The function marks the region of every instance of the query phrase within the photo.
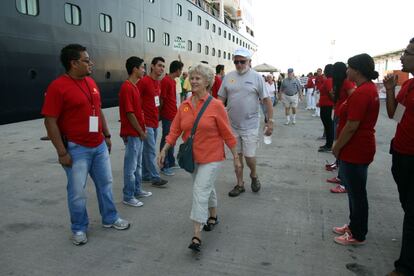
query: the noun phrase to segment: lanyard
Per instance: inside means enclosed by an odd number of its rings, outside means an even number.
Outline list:
[[[81,90],[88,100],[88,101],[91,105],[93,113],[93,116],[95,116],[95,108],[93,100],[93,96],[89,86],[85,78],[84,81],[88,89],[89,95],[88,94],[78,83],[76,80],[69,76],[80,90]]]

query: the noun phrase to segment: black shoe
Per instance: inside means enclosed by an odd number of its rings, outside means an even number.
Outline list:
[[[200,252],[201,250],[201,239],[200,239],[197,237],[193,237],[189,246],[187,247],[193,250],[195,252]],[[194,240],[198,241],[198,243],[196,242],[194,242]]]
[[[261,184],[258,178],[259,177],[251,177],[252,181],[251,184],[251,188],[253,192],[258,192],[261,188]]]
[[[318,151],[319,152],[332,152],[331,147],[323,146],[319,148]]]
[[[217,216],[215,217],[209,217],[206,223],[203,227],[203,230],[206,231],[212,231],[214,229],[215,225],[217,225],[219,222],[217,218]]]
[[[237,185],[227,194],[231,197],[236,197],[242,193],[245,192],[245,188],[241,186]]]
[[[161,179],[152,182],[152,186],[160,188],[166,187],[165,186],[168,182],[169,181],[159,178]]]

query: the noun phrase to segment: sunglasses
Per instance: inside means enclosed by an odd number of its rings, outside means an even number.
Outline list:
[[[246,64],[247,60],[234,60],[234,62],[233,62],[235,65],[240,64]]]

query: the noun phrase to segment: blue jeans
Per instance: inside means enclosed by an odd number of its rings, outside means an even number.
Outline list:
[[[127,201],[131,200],[134,196],[141,193],[141,183],[142,165],[142,161],[143,141],[139,137],[129,136],[126,138],[125,147],[126,145],[125,151],[123,173],[124,171],[124,177],[123,200]]]
[[[170,121],[166,119],[162,119],[162,136],[160,144],[160,152],[164,146],[166,142],[166,136],[169,134],[172,121]],[[164,168],[169,168],[175,166],[174,148],[175,147],[171,146],[166,153],[165,159],[164,162]]]
[[[88,225],[88,217],[86,207],[86,202],[87,196],[86,185],[88,173],[91,177],[95,185],[99,208],[103,224],[112,224],[119,218],[113,201],[112,186],[112,176],[111,167],[108,149],[104,141],[99,146],[91,148],[82,146],[69,141],[67,149],[72,159],[72,167],[63,167],[66,173],[68,181],[67,186],[68,200],[68,204],[70,215],[72,232],[82,231],[86,232]]]
[[[143,149],[142,162],[142,178],[146,180],[156,181],[160,181],[160,176],[157,169],[156,158],[156,145],[157,133],[157,129],[155,128],[146,127],[147,137],[144,141]]]
[[[368,230],[368,203],[366,187],[367,178],[368,164],[355,164],[340,160],[340,165],[341,179],[348,192],[349,207],[350,213],[349,219],[350,219],[349,227],[353,237],[359,241],[364,241]]]

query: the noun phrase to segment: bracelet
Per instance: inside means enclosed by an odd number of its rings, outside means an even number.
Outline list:
[[[108,135],[104,135],[105,138],[111,138],[111,135],[109,133]]]
[[[67,152],[63,153],[65,154],[58,154],[58,157],[63,157],[67,155],[69,153]]]
[[[271,118],[267,120],[270,122],[274,122],[274,119]]]

